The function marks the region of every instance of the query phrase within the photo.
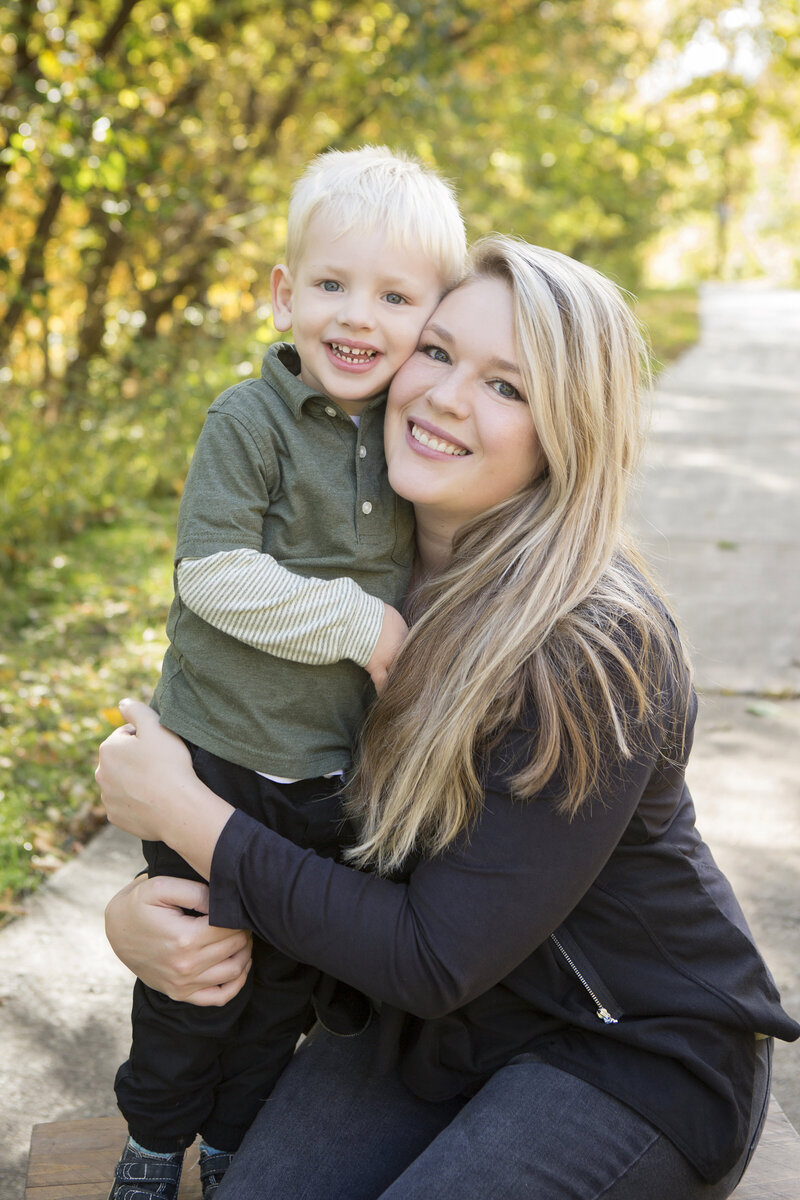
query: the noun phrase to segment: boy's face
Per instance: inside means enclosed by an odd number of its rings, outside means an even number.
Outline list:
[[[338,237],[324,214],[316,214],[308,225],[301,256],[293,274],[283,265],[275,266],[271,279],[275,327],[280,331],[292,330],[301,363],[300,377],[304,383],[334,399],[346,412],[357,416],[368,400],[385,389],[398,369],[417,347],[419,334],[440,298],[444,286],[436,268],[421,253],[392,246],[379,229],[365,233],[353,230]]]

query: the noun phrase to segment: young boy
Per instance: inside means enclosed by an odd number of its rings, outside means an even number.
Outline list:
[[[294,333],[294,345],[272,345],[263,361],[261,378],[238,383],[214,401],[200,436],[181,501],[175,562],[175,595],[167,626],[170,643],[154,702],[164,724],[188,741],[200,777],[220,795],[291,839],[328,856],[338,853],[338,793],[370,692],[365,667],[379,689],[407,629],[397,609],[408,583],[413,553],[412,511],[389,488],[381,440],[385,393],[394,372],[416,348],[418,336],[442,294],[457,282],[465,266],[464,228],[453,193],[434,173],[381,147],[329,153],[314,160],[291,193],[285,263],[274,267],[271,279],[275,326]],[[247,986],[222,1008],[200,1008],[171,1001],[137,980],[134,991],[132,1051],[116,1078],[117,1099],[130,1131],[108,1200],[176,1198],[184,1149],[200,1131],[203,1200],[210,1200],[241,1138],[284,1067],[309,1017],[312,991],[320,974],[256,940]],[[162,844],[145,843],[149,873],[196,877],[189,866]]]

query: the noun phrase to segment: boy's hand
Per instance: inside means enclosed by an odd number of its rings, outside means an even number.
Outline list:
[[[391,606],[385,604],[380,634],[372,654],[366,665],[366,669],[370,675],[376,690],[380,694],[385,685],[389,671],[397,653],[409,632],[408,626],[399,612]]]

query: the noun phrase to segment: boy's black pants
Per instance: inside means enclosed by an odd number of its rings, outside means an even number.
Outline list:
[[[310,1023],[312,992],[320,976],[318,969],[296,962],[254,937],[252,967],[243,989],[226,1006],[205,1008],[175,1001],[137,981],[133,991],[131,1057],[118,1070],[115,1085],[118,1104],[136,1141],[150,1150],[172,1152],[191,1144],[198,1132],[216,1149],[234,1151],[294,1051],[297,1040]],[[328,857],[336,857],[340,842],[340,778],[303,780],[293,784],[278,784],[190,744],[195,771],[211,789],[235,806],[296,843]],[[143,843],[149,874],[199,879],[193,868],[162,843]]]

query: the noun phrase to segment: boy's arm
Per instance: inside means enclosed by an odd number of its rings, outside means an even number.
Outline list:
[[[296,575],[268,555],[251,549],[237,549],[199,558],[182,558],[178,565],[178,591],[183,602],[197,615],[230,636],[276,656],[310,664],[328,664],[347,658],[368,669],[378,690],[384,685],[387,670],[406,634],[407,626],[397,611],[366,592],[347,576],[330,580]]]

